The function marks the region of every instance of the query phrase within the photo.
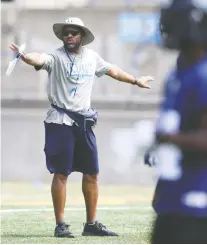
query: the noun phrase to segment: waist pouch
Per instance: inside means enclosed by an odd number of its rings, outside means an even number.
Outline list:
[[[92,126],[91,127],[96,125],[98,118],[98,112],[92,108],[87,111],[75,112],[72,111],[64,108],[61,108],[53,104],[51,106],[56,109],[56,110],[60,112],[64,112],[66,114],[80,127],[84,129],[84,132],[88,126]]]

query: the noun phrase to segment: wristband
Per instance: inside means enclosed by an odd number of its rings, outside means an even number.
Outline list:
[[[139,87],[139,82],[137,78],[135,76],[135,83],[132,83],[132,85],[138,85]]]
[[[17,59],[21,57],[20,56],[23,54],[19,52],[18,52],[16,56]]]

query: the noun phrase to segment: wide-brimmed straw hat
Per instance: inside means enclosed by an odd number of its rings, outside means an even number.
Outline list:
[[[84,26],[84,22],[79,18],[75,17],[70,17],[66,19],[65,22],[61,23],[55,23],[53,26],[53,30],[56,36],[61,40],[63,40],[62,31],[63,27],[68,26],[75,26],[83,30],[84,34],[85,34],[83,40],[82,45],[86,45],[92,42],[95,38],[93,34],[88,28]]]

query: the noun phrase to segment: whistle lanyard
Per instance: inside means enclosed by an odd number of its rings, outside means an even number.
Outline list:
[[[73,71],[73,66],[75,65],[76,57],[78,55],[74,55],[76,56],[72,59],[72,58],[69,53],[68,53],[66,49],[65,50],[65,51],[71,63],[70,70],[70,74],[69,75],[71,78]],[[77,78],[74,78],[72,79],[79,80],[80,76],[80,66],[77,73],[79,74],[77,74]],[[81,52],[81,61],[80,61],[82,64],[83,49]],[[81,64],[80,65],[81,67]]]
[[[71,77],[73,69],[74,63],[75,65],[76,55],[75,56],[73,59],[71,57],[67,51],[66,49],[65,51],[71,63],[69,76]],[[79,79],[79,74],[78,77]],[[78,79],[77,78],[77,80],[78,80]]]

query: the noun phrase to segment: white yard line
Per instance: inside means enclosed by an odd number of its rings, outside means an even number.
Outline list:
[[[111,207],[100,207],[96,209],[100,210],[117,211],[137,210],[143,211],[141,210],[151,211],[152,209],[152,207],[148,206],[130,207],[131,206],[115,206]],[[49,212],[53,211],[53,208],[30,208],[18,209],[14,209],[10,208],[12,209],[4,209],[0,210],[0,213],[13,213],[30,212]],[[85,208],[83,207],[73,207],[69,208],[66,208],[65,211],[85,211]]]

